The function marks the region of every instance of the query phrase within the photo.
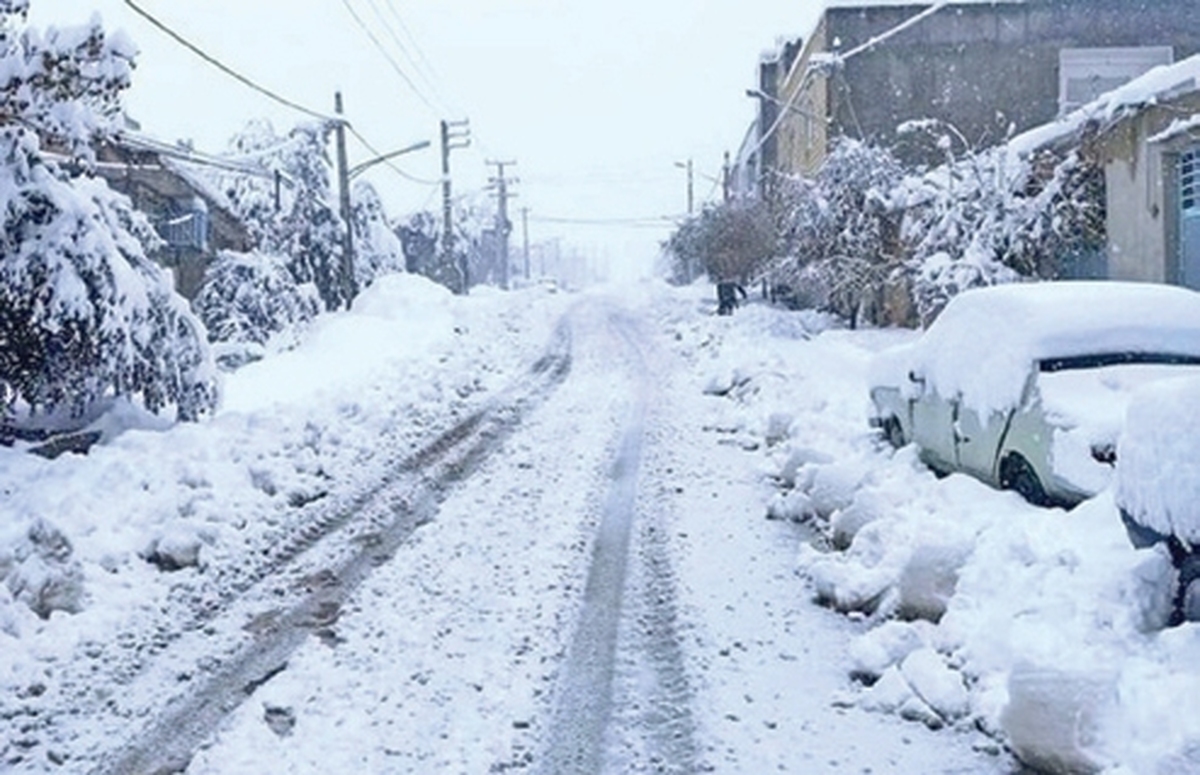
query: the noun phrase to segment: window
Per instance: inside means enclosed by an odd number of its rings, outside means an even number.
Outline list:
[[[1184,215],[1200,215],[1200,149],[1194,149],[1181,155],[1179,168],[1180,176],[1180,204]]]
[[[1143,74],[1154,67],[1172,63],[1174,59],[1173,49],[1169,46],[1155,47],[1123,48],[1067,49],[1060,50],[1060,93],[1059,102],[1060,114],[1064,114],[1085,104]]]

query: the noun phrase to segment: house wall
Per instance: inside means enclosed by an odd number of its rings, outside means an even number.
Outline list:
[[[1194,0],[1030,0],[1021,3],[1005,2],[949,6],[877,46],[846,61],[843,70],[828,80],[818,79],[810,86],[823,98],[830,124],[828,135],[846,134],[893,147],[904,162],[936,164],[944,160],[932,143],[896,138],[895,127],[908,120],[938,118],[953,124],[973,146],[988,146],[1002,141],[1010,131],[1020,132],[1055,119],[1059,111],[1059,57],[1061,49],[1172,46],[1176,61],[1200,51],[1200,17]],[[847,51],[912,18],[926,6],[839,7],[827,10],[804,56],[820,51]],[[798,141],[800,119],[789,117],[780,148],[780,168],[793,172],[811,172],[823,160],[828,137],[815,152]],[[781,90],[795,89],[804,72],[797,67]]]
[[[806,77],[812,54],[828,50],[827,24],[824,17],[790,68],[783,74],[778,88],[781,101],[811,114],[806,116],[794,110],[786,111],[777,131],[778,145],[779,169],[786,174],[813,175],[825,160],[829,142],[829,122],[821,118],[830,115],[829,93],[827,79],[822,76]]]
[[[1110,279],[1179,283],[1178,252],[1178,181],[1176,169],[1179,152],[1200,142],[1186,135],[1163,142],[1149,143],[1180,117],[1200,114],[1200,93],[1193,92],[1140,112],[1136,117],[1122,121],[1104,136],[1101,149],[1105,163],[1109,275]]]

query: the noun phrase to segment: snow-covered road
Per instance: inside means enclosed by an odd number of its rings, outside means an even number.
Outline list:
[[[945,733],[846,706],[836,700],[849,685],[843,665],[849,641],[866,627],[808,603],[794,571],[796,551],[806,535],[794,525],[762,519],[769,491],[746,448],[704,421],[712,409],[668,318],[694,315],[688,299],[666,316],[654,305],[606,298],[582,301],[570,312],[573,348],[571,376],[506,440],[503,453],[490,458],[443,502],[434,521],[423,527],[347,601],[330,637],[310,640],[207,741],[188,769],[189,774],[275,771],[624,773],[629,772],[1005,772],[1009,766],[978,733]]]

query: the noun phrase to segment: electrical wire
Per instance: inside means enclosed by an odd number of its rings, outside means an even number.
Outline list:
[[[248,78],[207,53],[186,39],[131,0],[124,0],[125,4],[136,13],[162,32],[203,60],[244,85],[278,103],[312,117],[325,121],[337,120],[327,114],[313,110],[286,98]]]
[[[413,34],[411,30],[405,22],[393,3],[393,0],[385,0],[386,5],[392,14],[404,36],[408,39],[417,54],[418,59],[430,80],[435,81],[441,80],[437,71],[430,62]]]
[[[431,186],[441,186],[442,180],[433,180],[423,179],[406,172],[390,160],[384,160],[383,164],[389,168],[395,173],[406,180],[422,185]],[[376,157],[384,156],[374,144],[370,143],[360,131],[350,124],[346,124],[348,131],[371,153]]]
[[[406,61],[411,66],[411,70],[427,86],[433,98],[446,113],[453,113],[453,111],[436,83],[422,67],[398,34],[392,24],[384,14],[376,0],[366,0],[379,23]]]
[[[370,40],[396,73],[416,96],[437,116],[439,112],[433,104],[417,86],[413,80],[406,74],[399,64],[354,8],[348,0],[342,0],[342,3],[358,26]]]

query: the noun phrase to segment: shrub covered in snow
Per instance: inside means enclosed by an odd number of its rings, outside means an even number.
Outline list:
[[[320,300],[312,285],[298,285],[288,270],[286,258],[258,253],[241,253],[225,251],[210,266],[200,291],[193,304],[208,330],[210,341],[227,345],[223,360],[233,363],[243,362],[271,338],[313,318],[319,312]]]
[[[165,273],[147,258],[147,251],[158,240],[148,222],[101,180],[72,176],[43,153],[44,142],[75,155],[86,168],[92,142],[117,129],[120,93],[128,84],[134,51],[123,38],[107,38],[97,22],[74,30],[18,31],[13,15],[27,4],[10,2],[0,4],[0,13],[8,14],[0,27],[0,58],[8,78],[0,92],[0,111],[9,121],[0,131],[0,205],[4,219],[0,248],[0,382],[8,386],[0,392],[0,420],[29,426],[69,423],[115,396],[134,397],[154,412],[173,404],[181,418],[192,419],[216,404],[215,376],[200,324],[174,292]]]

